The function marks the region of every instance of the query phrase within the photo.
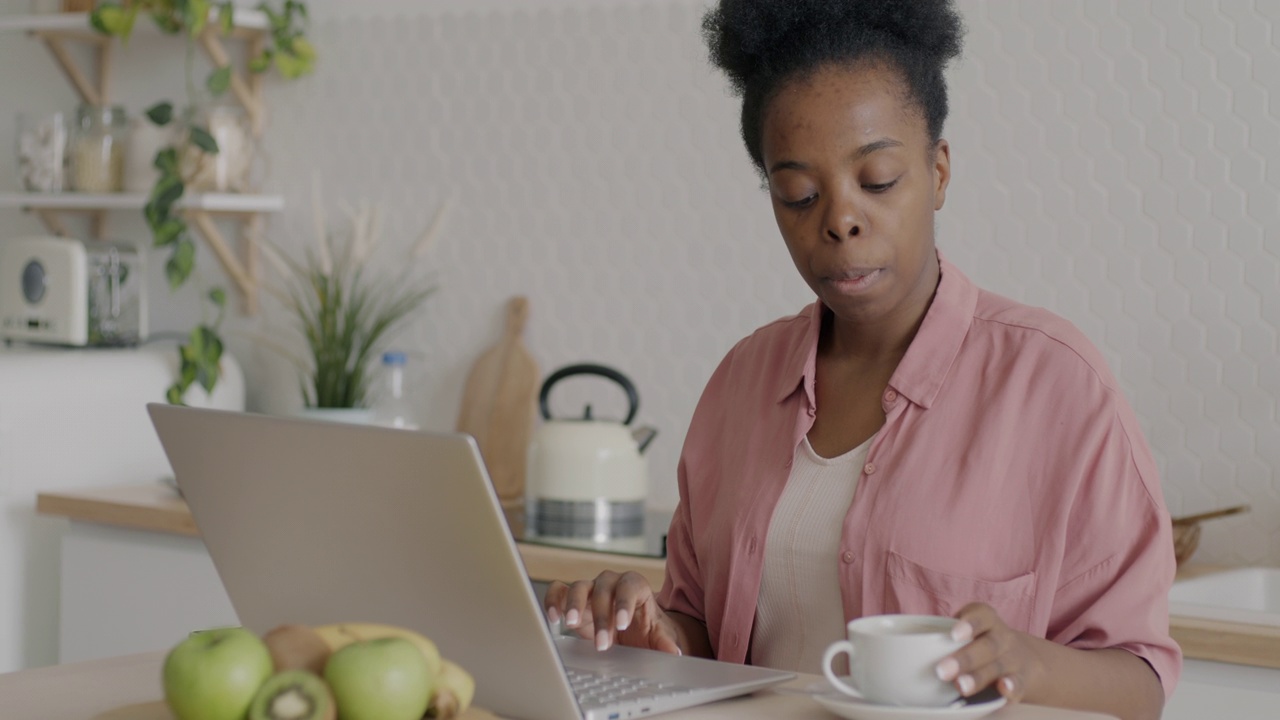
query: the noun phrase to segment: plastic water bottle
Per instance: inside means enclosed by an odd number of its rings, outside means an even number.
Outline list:
[[[374,422],[377,424],[406,429],[415,429],[419,427],[406,396],[404,386],[404,377],[407,358],[403,352],[390,351],[383,354],[381,372],[383,385],[381,395],[375,404]]]

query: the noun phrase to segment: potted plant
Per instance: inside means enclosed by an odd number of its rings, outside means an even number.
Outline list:
[[[198,157],[218,154],[217,140],[199,120],[196,84],[192,78],[195,40],[204,32],[216,30],[228,35],[233,29],[234,8],[232,0],[129,0],[99,3],[89,18],[96,31],[128,40],[139,14],[147,14],[164,33],[186,35],[187,104],[178,111],[170,101],[158,102],[145,112],[150,121],[161,127],[177,121],[182,127],[175,142],[158,150],[153,163],[159,173],[143,212],[156,246],[170,249],[165,271],[172,291],[182,287],[193,273],[196,248],[191,232],[176,206],[199,167]],[[270,21],[269,39],[260,55],[249,60],[250,72],[265,72],[274,66],[284,78],[297,78],[312,72],[316,54],[301,29],[307,18],[307,4],[299,0],[287,0],[275,3],[262,2],[258,7]],[[211,288],[205,296],[216,312],[211,321],[206,314],[179,347],[179,377],[166,391],[168,401],[179,405],[190,386],[197,383],[210,393],[219,379],[223,343],[219,332],[225,308],[226,292],[222,287]],[[225,94],[231,83],[231,67],[214,68],[203,84],[211,98]]]
[[[266,344],[292,360],[297,369],[305,415],[366,423],[370,415],[370,384],[375,359],[379,357],[385,342],[435,290],[422,268],[422,259],[433,245],[450,204],[446,202],[408,253],[393,263],[390,275],[379,272],[373,261],[381,243],[381,210],[364,202],[349,213],[350,229],[344,233],[329,233],[321,206],[318,183],[313,193],[316,234],[314,246],[307,249],[302,260],[293,260],[269,242],[263,245],[263,254],[283,284],[267,283],[263,289],[282,304],[307,350],[300,356],[267,339]]]

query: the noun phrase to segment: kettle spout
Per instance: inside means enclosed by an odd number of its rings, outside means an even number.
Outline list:
[[[632,429],[632,438],[636,441],[638,452],[642,454],[656,436],[658,431],[655,428],[648,426]]]

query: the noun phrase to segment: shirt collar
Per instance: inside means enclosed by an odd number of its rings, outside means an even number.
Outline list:
[[[978,288],[939,252],[940,280],[934,298],[915,337],[889,382],[897,392],[918,405],[929,408],[939,392],[950,368],[969,330],[978,299]],[[780,373],[777,401],[782,403],[801,385],[812,408],[815,404],[813,387],[816,371],[816,357],[824,307],[821,301],[816,301],[802,314],[808,319],[802,330],[803,335],[794,346]]]

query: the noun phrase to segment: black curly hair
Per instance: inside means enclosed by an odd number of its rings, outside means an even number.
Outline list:
[[[949,107],[944,72],[946,64],[961,53],[963,24],[951,0],[721,0],[703,18],[703,36],[709,48],[712,62],[726,73],[735,90],[743,99],[741,125],[743,140],[758,169],[763,173],[762,143],[763,113],[783,84],[806,76],[830,64],[884,63],[897,70],[905,81],[907,97],[919,107],[933,141],[939,140]]]

